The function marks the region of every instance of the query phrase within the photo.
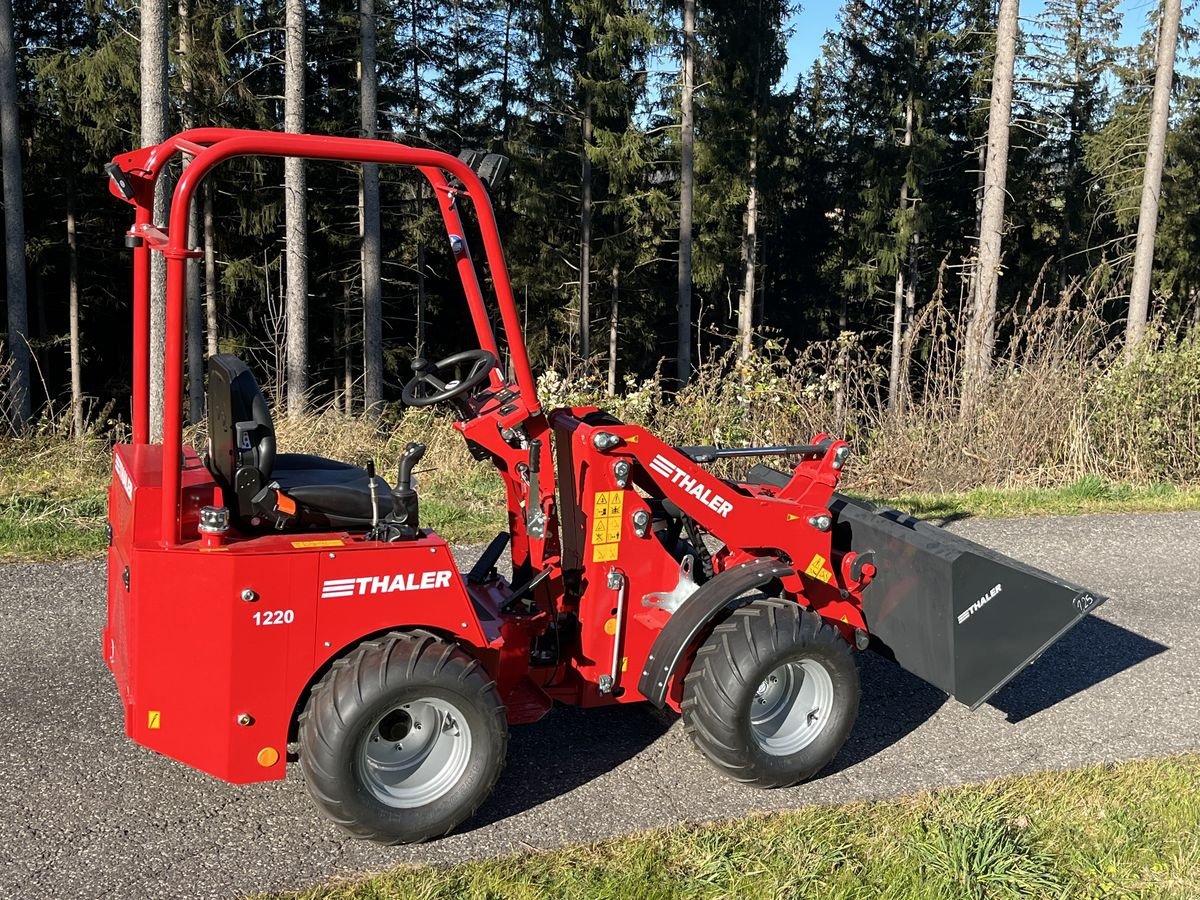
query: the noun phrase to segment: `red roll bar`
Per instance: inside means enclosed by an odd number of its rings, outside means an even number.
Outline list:
[[[113,161],[123,178],[114,177],[111,191],[136,207],[134,225],[129,234],[135,238],[133,292],[133,444],[149,443],[150,252],[161,251],[167,262],[164,368],[162,532],[168,545],[177,544],[182,432],[182,382],[186,261],[198,252],[187,247],[188,215],[194,192],[213,167],[231,158],[242,156],[296,157],[350,162],[405,165],[419,169],[432,186],[448,236],[462,239],[454,244],[454,256],[481,348],[500,356],[457,207],[460,191],[449,186],[446,173],[459,180],[474,204],[516,382],[531,416],[540,411],[493,210],[483,183],[467,164],[446,153],[380,140],[203,127],[183,132],[159,144],[115,157]],[[168,161],[180,152],[193,156],[174,188],[166,234],[153,223],[154,187]]]

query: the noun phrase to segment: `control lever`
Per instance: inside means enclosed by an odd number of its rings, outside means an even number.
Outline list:
[[[414,528],[418,527],[418,517],[419,511],[417,494],[412,485],[412,477],[413,469],[426,452],[426,445],[415,442],[409,442],[401,454],[398,467],[397,486],[393,493],[396,507],[403,512],[402,523]]]
[[[372,529],[377,528],[379,523],[378,505],[378,501],[376,485],[376,472],[373,458],[366,461],[366,469],[368,476],[371,505],[372,511]]]

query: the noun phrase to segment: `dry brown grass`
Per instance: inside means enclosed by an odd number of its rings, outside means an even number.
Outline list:
[[[793,352],[774,339],[747,362],[728,356],[707,360],[687,387],[671,394],[660,378],[627,381],[618,397],[605,398],[598,373],[547,371],[539,381],[544,407],[596,403],[627,421],[644,423],[670,443],[733,445],[804,442],[821,431],[847,437],[854,448],[845,487],[872,497],[918,499],[921,508],[939,508],[939,494],[985,498],[1007,489],[1007,511],[1087,508],[1176,508],[1192,504],[1200,478],[1200,328],[1173,333],[1158,326],[1154,340],[1130,359],[1121,356],[1101,313],[1109,297],[1076,291],[1052,303],[1021,306],[1001,327],[1003,339],[993,378],[968,417],[960,414],[957,349],[962,322],[938,299],[915,318],[904,359],[905,384],[915,385],[888,408],[886,356],[851,335]],[[419,439],[430,447],[418,472],[425,521],[453,540],[483,540],[504,526],[503,494],[489,465],[474,460],[444,414],[423,410],[392,410],[379,421],[347,417],[330,408],[293,420],[279,416],[279,447],[289,452],[312,452],[358,463],[372,457],[382,473],[390,472],[406,442]],[[56,555],[58,546],[90,540],[80,535],[101,519],[110,440],[124,433],[111,419],[78,438],[72,437],[67,416],[48,416],[36,430],[21,438],[0,438],[0,546],[0,555]],[[721,474],[739,475],[746,464],[730,462]],[[198,445],[204,438],[199,427],[188,435]],[[1040,499],[1029,492],[1049,489]]]

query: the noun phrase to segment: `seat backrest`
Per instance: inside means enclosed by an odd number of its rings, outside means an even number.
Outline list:
[[[249,468],[257,470],[261,482],[266,483],[274,466],[276,451],[275,435],[267,402],[249,368],[242,360],[230,354],[217,354],[209,358],[207,395],[209,442],[208,467],[226,494],[227,502],[233,502],[239,487],[238,471]]]

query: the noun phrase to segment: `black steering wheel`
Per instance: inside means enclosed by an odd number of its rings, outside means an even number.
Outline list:
[[[403,388],[402,400],[409,407],[425,407],[467,395],[486,380],[491,371],[499,365],[497,358],[491,352],[481,349],[460,352],[431,364],[425,359],[418,357],[413,359],[411,364],[414,376]],[[466,376],[460,380],[443,381],[447,372],[456,367],[467,363],[471,365]]]

